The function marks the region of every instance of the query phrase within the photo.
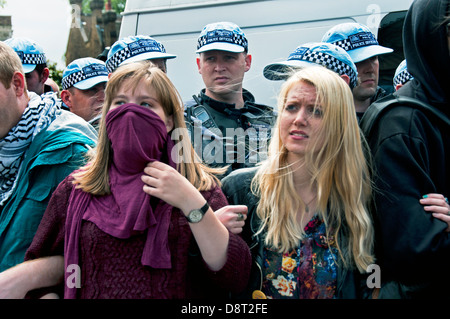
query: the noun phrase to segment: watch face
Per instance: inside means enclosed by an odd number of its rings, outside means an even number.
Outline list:
[[[189,221],[193,223],[197,223],[198,222],[202,219],[203,215],[202,211],[200,210],[194,210],[190,212],[189,217]]]

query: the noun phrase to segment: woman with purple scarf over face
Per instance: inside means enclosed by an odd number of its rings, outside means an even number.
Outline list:
[[[45,294],[59,292],[61,297],[82,299],[142,298],[171,299],[221,297],[227,292],[235,292],[243,289],[248,281],[251,264],[250,252],[245,242],[238,236],[229,232],[217,218],[214,211],[228,204],[214,173],[219,173],[199,163],[185,129],[182,103],[176,89],[164,73],[147,62],[139,62],[120,67],[112,74],[107,86],[103,117],[99,130],[99,141],[91,156],[89,164],[74,172],[60,184],[54,193],[25,259],[34,259],[49,256],[64,255],[64,268],[56,271],[65,274],[64,282],[58,286],[32,291],[28,296],[41,296]],[[180,137],[176,144],[170,139],[173,131]],[[151,172],[144,177],[148,185],[144,193],[143,171]]]

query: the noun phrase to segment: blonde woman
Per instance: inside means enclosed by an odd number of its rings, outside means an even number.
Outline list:
[[[88,164],[63,181],[54,193],[34,240],[27,253],[27,259],[64,254],[64,298],[141,298],[174,299],[208,297],[219,297],[213,291],[238,291],[244,288],[250,271],[251,261],[249,249],[242,239],[230,233],[216,217],[213,211],[227,205],[226,200],[212,171],[197,161],[185,128],[181,100],[174,86],[162,71],[145,61],[122,66],[115,71],[108,81],[102,119],[99,130],[99,143]],[[177,134],[178,141],[172,141],[171,134],[175,129],[182,129]],[[74,280],[77,268],[82,275],[78,282]],[[145,193],[143,179],[150,185]],[[144,169],[149,172],[144,178]]]
[[[269,158],[257,168],[236,171],[223,180],[223,190],[231,204],[248,204],[248,219],[242,235],[251,247],[253,258],[257,265],[248,288],[247,297],[265,298],[356,298],[361,296],[357,288],[359,274],[364,274],[368,266],[374,262],[372,253],[373,239],[373,227],[367,210],[371,196],[371,186],[368,169],[355,113],[352,94],[348,85],[336,74],[324,68],[312,66],[297,72],[284,83],[279,96],[277,121],[269,149]]]

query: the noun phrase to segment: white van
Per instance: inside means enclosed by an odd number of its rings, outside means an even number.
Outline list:
[[[120,32],[120,38],[131,35],[149,35],[163,43],[168,53],[176,54],[178,58],[167,61],[168,75],[176,86],[184,100],[190,99],[193,94],[198,94],[204,86],[195,61],[197,38],[204,26],[209,23],[221,21],[229,21],[238,24],[246,35],[249,43],[249,52],[252,56],[252,66],[244,78],[244,88],[252,92],[258,103],[275,106],[277,94],[281,83],[277,81],[270,81],[263,77],[263,68],[269,63],[285,60],[296,47],[307,42],[319,42],[327,30],[337,24],[347,22],[357,22],[367,25],[378,38],[380,44],[394,49],[394,53],[380,56],[380,85],[392,91],[392,79],[395,69],[404,58],[402,47],[402,35],[401,31],[405,14],[413,0],[258,0],[146,0],[127,0]]]

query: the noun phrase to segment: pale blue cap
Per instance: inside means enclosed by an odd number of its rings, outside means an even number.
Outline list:
[[[404,84],[408,82],[409,80],[413,79],[413,77],[409,72],[408,73],[406,60],[403,60],[399,65],[394,73],[393,82],[394,87],[395,87],[399,84]]]
[[[299,46],[290,54],[286,61],[269,64],[264,68],[263,73],[266,78],[270,80],[282,80],[287,79],[293,70],[314,65],[321,65],[335,72],[340,75],[347,75],[350,79],[350,87],[352,88],[356,86],[358,73],[356,67],[349,54],[341,48],[331,43],[317,42],[312,43],[306,43]]]
[[[372,57],[393,52],[393,49],[379,45],[379,44],[375,36],[367,26],[357,23],[345,23],[339,24],[327,31],[322,39],[322,42],[332,43],[342,48],[348,52],[354,63],[357,63]]]
[[[168,59],[176,58],[176,55],[170,54],[167,53],[163,44],[151,37],[143,35],[136,35],[123,38],[115,42],[111,47],[108,53],[106,64],[108,70],[111,73],[120,65],[139,61],[155,59],[161,58]]]
[[[46,57],[42,47],[32,40],[27,38],[21,37],[16,38],[11,38],[4,41],[4,43],[13,48],[18,55],[22,63],[23,68],[25,73],[29,73],[33,71],[38,64],[46,64]]]
[[[91,88],[100,83],[107,82],[109,73],[104,62],[98,59],[88,57],[74,60],[66,67],[63,73],[62,82],[62,89],[65,90],[71,87],[74,87],[81,90],[86,90]]]
[[[243,31],[236,24],[229,22],[217,22],[206,25],[201,32],[198,38],[197,45],[197,49],[196,53],[200,53],[208,51],[217,50],[238,53],[248,51],[248,41]]]

